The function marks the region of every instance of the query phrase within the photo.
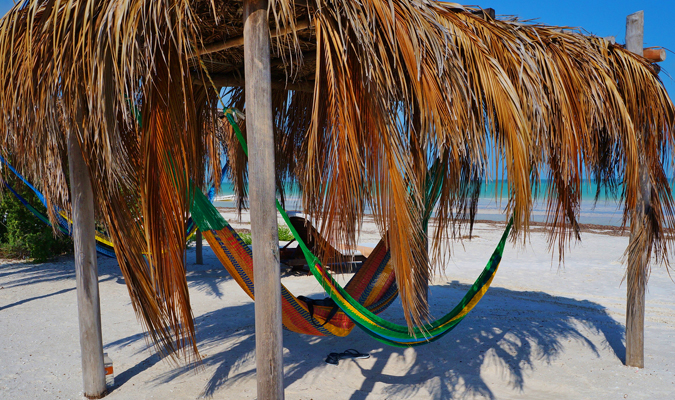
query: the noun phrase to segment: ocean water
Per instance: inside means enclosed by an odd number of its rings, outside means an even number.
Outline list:
[[[622,222],[623,207],[618,198],[612,196],[602,191],[596,203],[596,186],[591,182],[584,182],[583,186],[579,220],[580,224],[590,224],[616,226],[620,226]],[[504,221],[508,218],[504,212],[506,207],[508,190],[507,185],[499,182],[490,182],[483,185],[478,203],[477,220]],[[534,194],[535,201],[533,207],[531,221],[536,222],[545,222],[547,211],[547,201],[545,195],[547,191],[547,183],[543,182]],[[218,207],[230,208],[236,206],[233,201],[234,193],[231,183],[223,182],[221,189],[214,204]],[[302,194],[295,188],[288,188],[286,206],[287,210],[302,211],[302,206],[300,198]]]

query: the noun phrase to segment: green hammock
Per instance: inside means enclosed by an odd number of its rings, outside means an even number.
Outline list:
[[[310,251],[293,226],[286,212],[277,201],[276,205],[278,210],[297,241],[307,261],[311,272],[334,302],[360,327],[372,337],[386,344],[401,347],[417,346],[437,340],[454,328],[481,299],[489,287],[499,266],[506,241],[512,225],[512,218],[508,223],[504,232],[486,267],[456,307],[444,316],[432,322],[410,329],[406,326],[387,321],[369,310],[349,295],[345,289],[336,282],[330,274],[322,265],[319,259]],[[248,156],[248,150],[240,129],[235,121],[231,110],[226,110],[225,115],[232,126],[245,152]],[[200,210],[199,214],[206,215],[205,210]]]

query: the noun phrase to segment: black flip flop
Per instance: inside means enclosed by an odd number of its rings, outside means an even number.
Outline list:
[[[334,365],[338,365],[340,359],[366,359],[370,357],[370,355],[366,353],[361,353],[354,349],[349,349],[341,353],[330,353],[325,360],[326,363]]]

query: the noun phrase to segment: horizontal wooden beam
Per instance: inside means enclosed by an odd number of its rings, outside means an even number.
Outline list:
[[[482,9],[471,11],[471,13],[485,20],[495,20],[496,14],[494,9],[492,8],[484,8],[486,9]]]
[[[666,53],[665,49],[661,48],[643,48],[643,56],[649,61],[653,63],[665,61],[666,59]],[[616,40],[615,36],[608,36],[603,38],[611,43],[609,44],[616,44]]]
[[[242,36],[237,37],[220,42],[212,43],[207,45],[202,49],[195,50],[195,57],[220,51],[235,47],[243,46],[244,42],[244,37]],[[281,29],[277,29],[270,32],[271,38],[274,38],[286,35],[291,33],[295,30],[296,32],[307,29],[311,27],[311,23],[308,19],[299,21],[296,23],[294,29],[290,27],[285,27]]]
[[[274,89],[281,90],[292,90],[309,93],[313,93],[314,89],[314,81],[287,82],[272,81],[270,86]],[[233,75],[217,74],[212,74],[210,77],[214,84],[218,87],[245,87],[245,78]],[[209,85],[208,78],[204,77],[204,78],[194,75],[193,76],[193,83],[199,85],[203,85],[206,80]]]
[[[644,48],[643,51],[643,56],[648,60],[653,63],[656,62],[661,62],[666,60],[666,53],[665,49],[661,48]]]

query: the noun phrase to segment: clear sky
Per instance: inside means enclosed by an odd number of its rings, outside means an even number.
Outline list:
[[[644,10],[645,14],[644,42],[646,47],[657,46],[663,47],[668,50],[666,62],[659,63],[662,69],[660,76],[671,98],[675,98],[675,19],[675,0],[644,0],[638,1],[616,0],[585,0],[550,1],[532,0],[489,0],[482,4],[478,5],[484,8],[494,8],[498,17],[506,15],[514,15],[523,20],[535,19],[539,23],[554,25],[580,28],[584,31],[599,36],[615,36],[618,43],[625,43],[625,24],[626,16],[637,11]]]
[[[497,15],[514,15],[522,19],[535,19],[539,22],[547,24],[581,28],[590,33],[600,36],[615,36],[620,44],[625,42],[625,16],[641,9],[645,11],[645,46],[661,46],[675,52],[675,0],[646,0],[638,1],[616,0],[578,0],[556,1],[526,0],[488,0],[477,5],[486,8],[495,8]],[[675,54],[669,51],[667,60],[661,64],[662,70],[661,77],[671,97],[675,97]],[[11,0],[0,0],[0,15],[4,15],[15,3]],[[669,77],[666,72],[672,74],[673,78]]]

